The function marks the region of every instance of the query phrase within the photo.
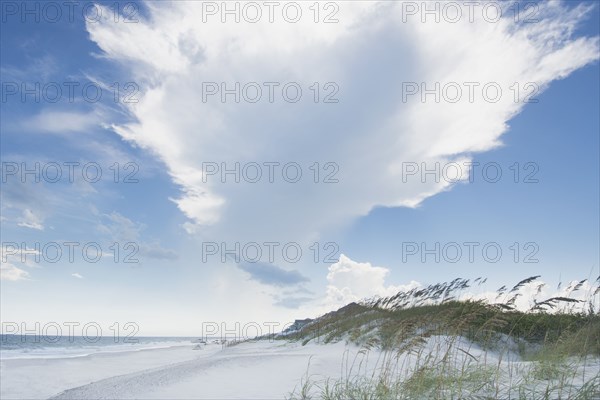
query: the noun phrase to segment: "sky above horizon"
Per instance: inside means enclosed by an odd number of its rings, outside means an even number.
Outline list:
[[[0,45],[1,101],[1,320],[30,326],[64,321],[95,322],[105,328],[134,321],[142,335],[198,335],[205,323],[281,323],[318,315],[365,297],[390,295],[402,289],[460,278],[487,278],[486,286],[472,289],[481,294],[538,274],[548,285],[547,294],[573,280],[596,279],[600,273],[600,133],[599,6],[594,1],[485,3],[470,9],[463,1],[423,11],[419,2],[278,2],[272,9],[263,2],[233,2],[226,11],[219,2],[110,2],[101,3],[3,2]]]

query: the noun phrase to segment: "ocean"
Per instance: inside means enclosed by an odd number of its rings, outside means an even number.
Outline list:
[[[0,336],[0,360],[14,359],[59,358],[82,357],[88,355],[102,353],[113,353],[127,351],[137,351],[147,349],[167,348],[169,347],[191,345],[193,340],[198,339],[193,337],[145,337],[117,338],[110,336],[88,338],[80,336],[52,336],[30,335],[4,335]]]

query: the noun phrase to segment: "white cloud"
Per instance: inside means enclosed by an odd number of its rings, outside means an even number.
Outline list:
[[[113,127],[123,138],[149,151],[165,163],[174,182],[181,186],[181,196],[173,200],[190,221],[184,225],[188,232],[210,237],[260,241],[278,239],[306,241],[369,213],[376,206],[417,206],[423,200],[451,187],[447,182],[401,183],[401,162],[444,162],[470,159],[473,152],[487,151],[500,145],[509,120],[524,107],[513,100],[512,84],[534,82],[541,88],[598,58],[597,39],[571,38],[570,34],[584,12],[582,6],[569,11],[558,2],[540,4],[540,23],[517,25],[511,17],[492,24],[479,18],[472,22],[421,24],[416,17],[402,24],[402,6],[395,2],[340,2],[340,24],[313,24],[308,17],[297,24],[275,23],[240,24],[200,23],[202,2],[148,2],[150,17],[135,24],[114,23],[110,18],[86,25],[90,35],[108,57],[122,64],[145,90],[138,103],[129,105],[136,122]],[[295,185],[278,179],[276,184],[221,184],[216,177],[203,183],[202,161],[228,162],[300,162],[305,178]],[[304,90],[304,99],[296,104],[263,101],[253,104],[202,100],[202,82],[236,82],[298,82]],[[504,90],[499,102],[469,101],[466,93],[457,104],[418,101],[418,95],[406,103],[402,102],[402,82],[427,82],[430,87],[436,82],[488,82],[497,82]],[[339,104],[313,104],[309,85],[333,81],[339,85]],[[313,184],[310,164],[329,161],[339,164],[338,184]]]
[[[369,262],[362,263],[354,261],[342,254],[338,262],[331,265],[327,277],[328,284],[325,302],[325,308],[330,310],[348,303],[358,301],[376,296],[387,297],[395,294],[402,290],[406,291],[421,285],[414,281],[404,285],[397,286],[386,284],[386,279],[389,273],[388,269],[383,267],[373,266]]]
[[[16,267],[14,264],[9,263],[5,263],[1,262],[0,265],[0,280],[13,281],[24,280],[28,278],[29,274],[28,272]]]
[[[74,273],[70,275],[72,276],[79,279],[83,279],[83,276],[78,273]]]
[[[19,219],[18,226],[25,227],[37,230],[44,230],[43,219],[35,214],[29,209],[24,209],[22,215],[23,216]]]

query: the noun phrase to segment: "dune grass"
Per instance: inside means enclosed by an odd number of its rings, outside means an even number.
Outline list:
[[[351,304],[317,319],[296,333],[286,336],[288,340],[326,343],[344,340],[355,344],[359,350],[351,357],[348,352],[342,361],[340,377],[317,377],[306,373],[299,385],[290,395],[289,399],[509,399],[600,399],[600,317],[596,301],[598,289],[589,297],[587,307],[571,307],[581,301],[566,297],[537,301],[529,311],[517,311],[513,301],[525,283],[532,283],[538,277],[532,277],[520,282],[510,290],[500,290],[507,300],[501,303],[457,299],[456,292],[468,287],[468,280],[458,280],[398,294],[389,298],[379,298]]]

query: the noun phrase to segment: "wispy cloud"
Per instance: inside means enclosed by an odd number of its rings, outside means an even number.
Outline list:
[[[30,57],[25,66],[20,65],[17,67],[3,62],[3,66],[0,67],[0,72],[3,76],[3,80],[5,81],[31,82],[40,81],[48,81],[48,79],[60,71],[59,64],[55,57],[48,55],[44,55],[42,56]],[[35,40],[32,40],[28,43],[35,44]],[[37,51],[33,51],[33,53],[37,55]],[[26,43],[24,48],[28,47]]]
[[[17,225],[23,227],[29,228],[37,230],[44,230],[43,219],[33,213],[30,209],[25,209]]]
[[[88,134],[94,130],[102,127],[102,122],[104,119],[100,113],[96,112],[81,112],[50,110],[47,109],[25,120],[21,121],[20,126],[24,131],[39,133],[64,134],[71,134],[75,133],[82,134]]]
[[[309,281],[309,279],[296,270],[286,270],[275,265],[261,262],[254,263],[242,263],[237,266],[250,275],[251,279],[267,285],[279,286],[280,287],[301,284]]]
[[[5,241],[0,248],[0,279],[7,281],[16,281],[29,279],[31,273],[19,267],[33,267],[35,265],[31,258],[40,255],[39,251],[33,249],[23,248],[16,244],[10,244]]]
[[[138,247],[138,254],[143,258],[149,258],[163,260],[176,260],[179,256],[175,251],[163,247],[157,240],[147,241],[142,238],[142,232],[144,229],[144,225],[133,221],[121,214],[113,211],[111,214],[104,214],[100,216],[100,221],[97,226],[99,232],[109,237],[111,241],[115,241],[124,244],[128,242],[135,243]]]
[[[29,278],[29,273],[23,269],[17,268],[14,264],[8,263],[0,263],[0,280],[13,281],[25,280]]]
[[[274,303],[275,306],[287,308],[292,309],[298,309],[303,306],[315,300],[313,297],[307,297],[283,296],[279,296]]]

